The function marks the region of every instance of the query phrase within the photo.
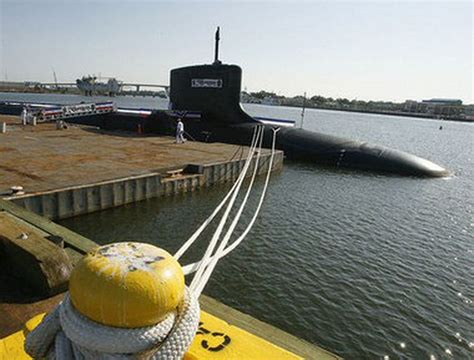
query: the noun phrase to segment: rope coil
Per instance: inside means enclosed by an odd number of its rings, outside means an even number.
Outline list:
[[[54,354],[56,359],[96,359],[109,357],[128,359],[134,358],[138,355],[144,359],[181,359],[193,340],[198,327],[200,310],[197,298],[187,289],[182,303],[176,312],[171,313],[161,322],[153,326],[132,329],[120,328],[102,325],[86,318],[77,311],[72,304],[68,295],[58,307],[45,317],[41,324],[27,336],[25,343],[25,350],[34,358],[42,358]],[[69,356],[73,354],[77,356]]]

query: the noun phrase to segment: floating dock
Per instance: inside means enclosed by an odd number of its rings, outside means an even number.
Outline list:
[[[143,135],[128,132],[106,131],[91,127],[73,126],[63,130],[56,130],[55,124],[41,124],[36,126],[10,125],[6,133],[1,135],[0,150],[0,197],[50,219],[60,219],[88,213],[147,199],[187,192],[235,180],[243,167],[247,153],[248,147],[218,143],[207,143],[188,141],[183,144],[176,144],[173,137]],[[263,175],[267,171],[271,151],[263,148],[258,172]],[[277,150],[273,163],[273,172],[283,168],[283,153]],[[11,194],[13,186],[22,186],[24,193]]]

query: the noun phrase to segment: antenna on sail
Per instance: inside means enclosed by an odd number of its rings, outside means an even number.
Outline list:
[[[305,113],[306,101],[306,92],[304,92],[303,105],[302,107],[301,118],[300,128],[303,128],[304,117]]]
[[[218,59],[219,51],[220,32],[220,28],[218,25],[215,35],[215,54],[214,61],[213,65],[220,65],[221,63],[222,62]]]

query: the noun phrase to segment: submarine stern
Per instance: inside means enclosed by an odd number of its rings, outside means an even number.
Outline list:
[[[430,161],[412,154],[378,145],[372,145],[365,142],[355,141],[334,136],[309,131],[302,129],[284,128],[279,135],[277,146],[280,150],[283,150],[288,158],[315,162],[338,168],[348,168],[371,171],[381,173],[389,173],[408,176],[429,177],[446,177],[451,175],[450,171]]]

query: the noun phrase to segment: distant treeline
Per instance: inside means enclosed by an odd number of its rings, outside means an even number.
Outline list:
[[[325,97],[318,95],[310,96],[306,97],[299,95],[292,97],[287,97],[263,90],[258,92],[242,92],[242,101],[249,103],[257,103],[297,107],[302,107],[304,103],[306,107],[324,109],[353,111],[383,113],[406,115],[411,114],[417,114],[426,117],[435,117],[452,119],[469,120],[474,114],[474,105],[469,105],[435,104],[430,103],[411,101],[407,101],[400,103],[385,101],[367,101],[354,99]]]

